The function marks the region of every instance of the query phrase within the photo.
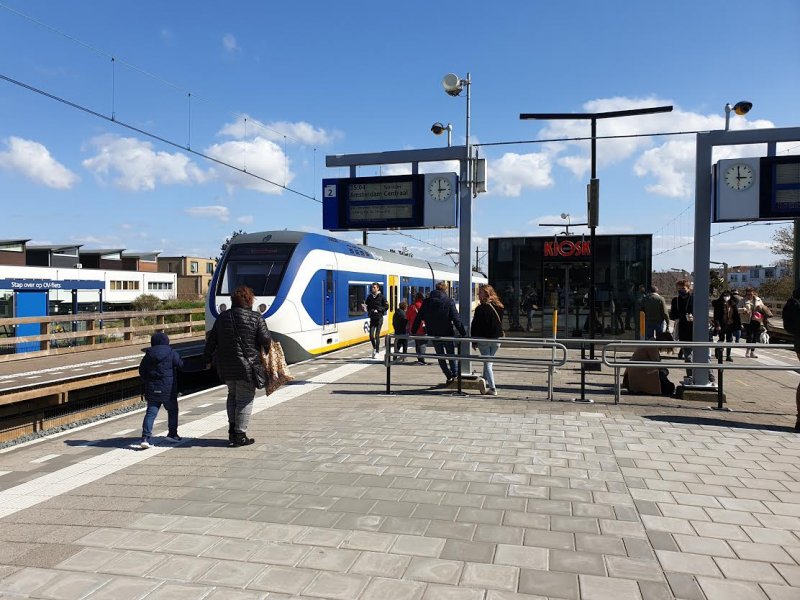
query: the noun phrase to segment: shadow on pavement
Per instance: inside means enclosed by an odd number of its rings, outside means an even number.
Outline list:
[[[794,428],[790,426],[781,426],[743,422],[718,418],[708,417],[673,415],[651,415],[642,417],[652,421],[703,426],[712,426],[781,432],[794,432]]]

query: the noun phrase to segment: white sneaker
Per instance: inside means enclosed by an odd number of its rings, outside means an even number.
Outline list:
[[[139,445],[140,448],[143,449],[147,449],[153,446],[152,445],[148,440],[142,440]]]
[[[376,358],[376,353],[377,355],[376,351],[373,350],[371,354],[371,356],[373,359]]]
[[[480,380],[479,378],[479,393],[482,395],[486,395],[488,389],[485,380],[481,378]]]
[[[489,389],[487,393],[492,396],[497,396],[497,392],[496,389],[492,388],[490,389]]]

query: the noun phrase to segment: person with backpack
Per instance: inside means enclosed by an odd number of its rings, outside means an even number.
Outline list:
[[[800,287],[793,291],[792,295],[785,303],[782,311],[782,315],[784,330],[793,336],[794,349],[799,360],[800,358]],[[796,392],[797,419],[794,430],[800,433],[800,385],[799,383]]]

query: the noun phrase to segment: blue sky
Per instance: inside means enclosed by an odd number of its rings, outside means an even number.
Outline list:
[[[31,238],[34,243],[81,243],[87,246],[215,257],[231,230],[297,229],[321,232],[321,205],[305,196],[320,197],[321,178],[348,176],[344,169],[325,169],[325,155],[434,147],[447,143],[429,132],[432,122],[453,123],[453,144],[464,144],[465,99],[446,96],[439,81],[448,72],[472,76],[472,142],[486,143],[589,135],[589,123],[519,121],[521,112],[592,112],[673,104],[673,113],[598,122],[598,135],[722,129],[725,103],[748,99],[755,105],[746,117],[732,117],[731,129],[797,126],[800,121],[800,3],[790,0],[761,3],[727,0],[522,2],[376,2],[246,1],[231,3],[200,1],[75,2],[0,0],[0,74],[168,140],[233,164],[299,192],[295,194],[7,82],[0,80],[0,186],[4,200],[0,238]],[[694,135],[597,141],[601,204],[599,233],[653,233],[656,269],[691,268],[694,201]],[[479,153],[488,159],[489,191],[474,200],[474,244],[485,250],[488,236],[549,235],[558,229],[538,226],[542,222],[560,222],[562,211],[578,222],[585,220],[585,186],[589,178],[588,143],[543,143],[482,147]],[[771,264],[776,258],[768,251],[775,226],[756,224],[725,233],[731,224],[712,225],[712,259],[733,264]],[[458,249],[455,229],[370,235],[370,244],[446,261],[441,248]],[[361,168],[359,175],[394,174],[403,166]],[[733,149],[742,156],[763,155],[762,147]],[[780,147],[781,152],[800,153],[800,142]]]

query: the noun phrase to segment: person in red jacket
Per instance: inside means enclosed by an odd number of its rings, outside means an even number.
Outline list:
[[[408,308],[406,312],[406,317],[408,321],[408,335],[417,336],[422,336],[426,335],[424,322],[419,325],[416,331],[412,331],[412,326],[415,320],[424,300],[424,295],[418,292],[415,296],[414,302]],[[417,357],[417,364],[426,365],[427,363],[423,357],[426,351],[427,342],[423,339],[419,339],[415,341]]]

